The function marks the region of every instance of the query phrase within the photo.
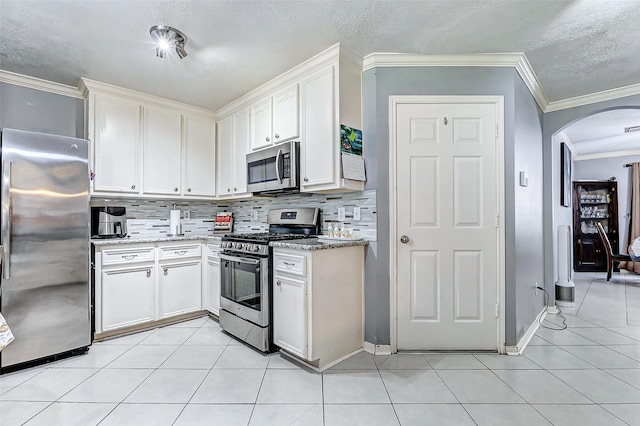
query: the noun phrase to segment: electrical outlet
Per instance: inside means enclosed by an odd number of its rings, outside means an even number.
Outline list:
[[[360,212],[360,207],[354,207],[353,214],[353,219],[354,221],[358,221],[361,219]]]
[[[189,210],[184,210],[183,213],[183,219],[186,220],[190,220],[191,217],[190,212]]]
[[[337,217],[338,221],[345,221],[346,214],[345,212],[345,208],[343,207],[337,209]]]
[[[258,212],[259,211],[255,210],[253,212],[253,220],[258,220]]]

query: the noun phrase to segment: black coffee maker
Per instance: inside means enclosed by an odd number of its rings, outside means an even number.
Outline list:
[[[112,207],[92,207],[91,212],[91,224],[92,228],[91,232],[92,238],[123,238],[127,236],[126,217],[126,207]]]

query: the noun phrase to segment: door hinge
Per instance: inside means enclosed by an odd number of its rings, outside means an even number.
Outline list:
[[[496,318],[499,318],[500,314],[500,306],[501,305],[497,304],[495,306],[496,312],[495,310],[496,316]]]
[[[497,139],[499,135],[499,127],[497,123],[496,122],[495,129],[495,138]]]
[[[495,224],[496,228],[499,228],[500,224],[500,218],[499,214],[496,214],[495,219]]]

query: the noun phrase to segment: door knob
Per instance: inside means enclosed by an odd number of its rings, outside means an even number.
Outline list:
[[[401,243],[405,244],[409,242],[409,240],[410,240],[408,236],[404,235],[402,235],[400,239]]]

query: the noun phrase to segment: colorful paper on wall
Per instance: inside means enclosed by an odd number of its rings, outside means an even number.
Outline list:
[[[344,179],[349,179],[362,181],[366,181],[365,167],[363,155],[362,138],[362,131],[360,130],[343,125],[340,125],[340,142],[342,169],[342,175]]]

